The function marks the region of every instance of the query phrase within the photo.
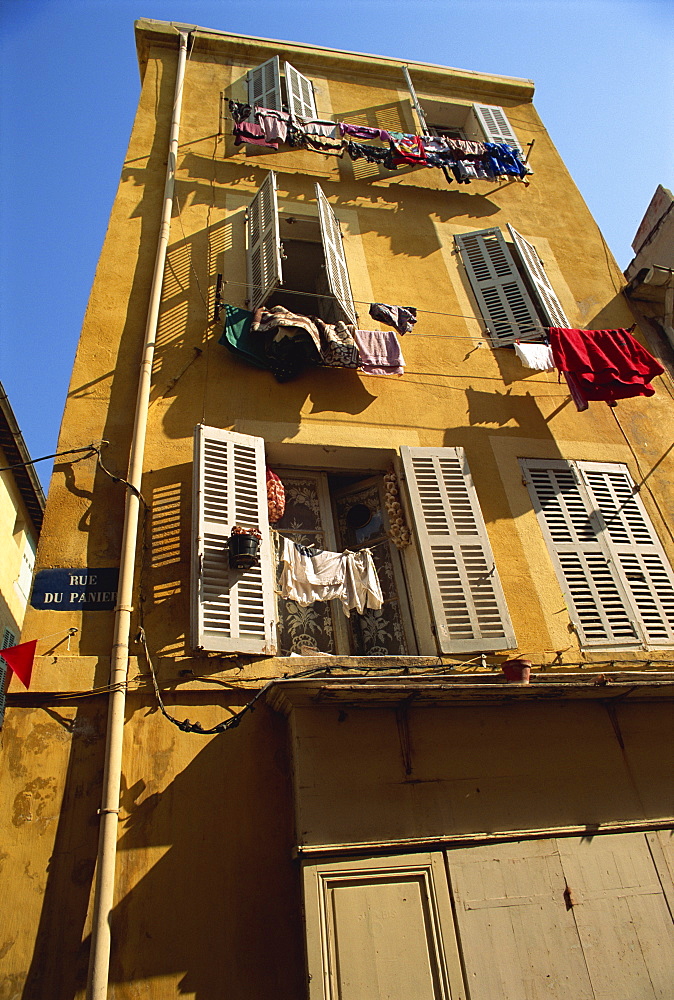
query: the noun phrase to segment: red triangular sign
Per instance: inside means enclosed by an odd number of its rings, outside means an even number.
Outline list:
[[[5,661],[7,665],[15,674],[25,687],[29,689],[36,647],[38,640],[33,640],[22,644],[0,650],[0,655]]]

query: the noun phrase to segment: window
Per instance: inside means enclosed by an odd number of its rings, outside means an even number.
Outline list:
[[[674,646],[674,574],[626,467],[622,465],[554,460],[522,460],[525,479],[575,628],[583,645],[590,648]]]
[[[281,304],[294,311],[319,315],[328,322],[341,319],[356,325],[357,320],[339,223],[319,184],[314,184],[319,216],[307,218],[293,213],[279,213],[275,172],[269,172],[249,206],[246,224],[247,244],[248,305],[252,311],[261,305]],[[288,291],[283,291],[284,275],[287,276]]]
[[[279,57],[276,56],[247,73],[248,103],[252,106],[259,106],[280,111],[285,109],[294,117],[313,119],[317,117],[314,89],[311,81],[300,73],[288,62],[284,62],[284,76],[282,80]]]
[[[6,700],[7,668],[5,661],[0,654],[0,727],[2,726],[4,719]],[[5,628],[3,633],[2,642],[0,649],[6,649],[16,645],[16,637],[10,629]]]
[[[433,134],[484,142],[505,143],[521,151],[521,145],[502,107],[481,104],[463,105],[434,100],[423,100],[423,109],[429,130]]]
[[[374,548],[375,542],[382,541],[387,526],[381,491],[381,476],[329,474],[313,470],[289,472],[289,508],[281,529],[291,537],[315,539],[320,546],[360,547],[370,544],[383,576],[386,604],[368,620],[344,624],[340,635],[334,623],[343,612],[312,606],[314,616],[304,632],[291,621],[289,609],[277,613],[273,579],[275,558],[267,518],[264,440],[256,437],[200,425],[195,434],[193,533],[192,639],[195,649],[274,655],[280,646],[285,653],[308,637],[326,651],[402,655],[416,650],[408,603],[412,598],[417,612],[430,615],[436,638],[436,649],[418,649],[419,653],[457,653],[515,648],[515,638],[473,483],[462,448],[402,448],[400,453],[409,495],[409,516],[417,538],[417,548],[399,554],[388,544]],[[260,564],[245,572],[230,570],[225,545],[234,524],[259,527],[262,533]],[[418,557],[425,582],[425,593],[406,594],[406,571]],[[348,515],[356,505],[366,506],[369,516],[362,525]]]
[[[17,581],[15,583],[15,589],[25,604],[29,600],[35,562],[35,552],[33,544],[28,536],[26,535],[22,556],[21,564]]]
[[[554,326],[569,327],[570,323],[547,276],[544,265],[534,246],[521,236],[511,225],[507,226],[513,243],[507,244],[500,229],[494,228],[456,235],[455,242],[461,256],[471,287],[493,343],[497,345],[512,344],[516,339],[533,340],[542,338],[544,327]]]

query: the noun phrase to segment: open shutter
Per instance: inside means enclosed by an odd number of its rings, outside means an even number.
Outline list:
[[[556,294],[547,276],[544,265],[534,246],[521,236],[509,223],[508,229],[523,267],[529,277],[549,326],[568,328],[570,323]]]
[[[638,646],[639,636],[626,593],[597,519],[597,509],[581,486],[579,474],[572,463],[564,461],[528,460],[521,463],[536,512],[563,590],[571,618],[584,646]]]
[[[484,134],[485,141],[496,143],[505,143],[517,149],[521,148],[517,138],[502,107],[479,104],[474,104],[473,108]]]
[[[540,338],[542,334],[542,327],[532,302],[511,256],[500,229],[493,228],[464,234],[457,234],[455,238],[472,288],[494,344],[509,344],[518,339],[530,340]]]
[[[411,501],[413,518],[440,651],[446,653],[508,649],[516,647],[516,641],[477,497],[463,450],[459,448],[419,448],[401,447],[401,454]]]
[[[674,645],[674,574],[638,493],[634,493],[634,484],[625,466],[600,463],[577,463],[589,493],[593,509],[599,511],[598,528],[605,538],[614,564],[632,603],[632,615],[649,645]]]
[[[279,56],[275,57],[249,71],[247,75],[248,97],[248,103],[252,106],[257,106],[280,111],[282,110]]]
[[[276,175],[271,171],[261,185],[248,208],[246,221],[248,300],[248,306],[252,310],[263,304],[275,288],[282,283],[281,248],[277,196]]]
[[[349,323],[357,324],[357,318],[350,283],[346,259],[344,252],[340,225],[330,205],[319,184],[315,183],[315,187],[319,213],[319,218],[325,258],[326,274],[330,292],[336,299]]]
[[[200,425],[195,432],[193,523],[192,638],[194,648],[213,651],[258,653],[271,655],[275,653],[274,630],[275,609],[272,576],[272,550],[268,523],[264,439]],[[259,527],[262,533],[259,565],[244,571],[230,569],[226,544],[234,524],[244,527]]]
[[[289,63],[285,62],[284,66],[288,104],[288,110],[293,118],[316,119],[317,115],[313,85],[311,81],[300,73]]]

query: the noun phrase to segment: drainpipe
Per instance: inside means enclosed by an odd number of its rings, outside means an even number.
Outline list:
[[[107,734],[100,823],[87,995],[87,1000],[103,1000],[107,997],[111,943],[110,919],[113,905],[125,711],[133,589],[140,506],[139,493],[141,485],[152,369],[163,279],[172,212],[183,88],[189,34],[180,30],[179,49],[162,216],[149,302],[129,463],[128,483],[134,488],[127,490],[120,565],[119,585],[111,660]]]

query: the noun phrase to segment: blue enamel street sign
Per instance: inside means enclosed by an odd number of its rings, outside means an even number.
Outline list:
[[[31,606],[38,609],[67,611],[78,610],[112,610],[116,606],[119,569],[107,567],[105,568],[69,568],[45,569],[38,572],[35,578],[31,598]]]

